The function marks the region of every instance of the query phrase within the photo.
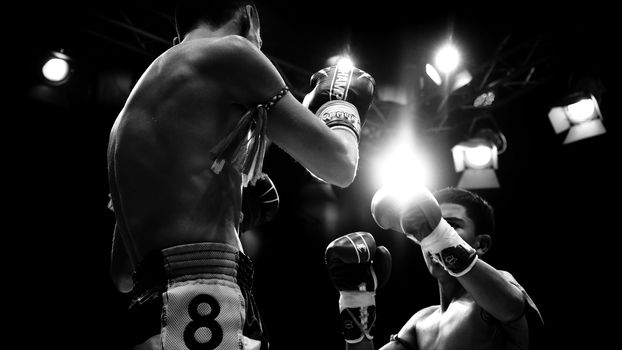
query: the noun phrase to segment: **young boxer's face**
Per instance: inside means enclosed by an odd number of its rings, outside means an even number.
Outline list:
[[[451,203],[442,203],[440,205],[442,216],[455,230],[461,238],[473,247],[477,249],[477,246],[474,222],[468,217],[466,208],[462,205]],[[423,252],[424,259],[430,273],[437,278],[446,276],[450,276],[440,264],[434,261],[429,253]]]

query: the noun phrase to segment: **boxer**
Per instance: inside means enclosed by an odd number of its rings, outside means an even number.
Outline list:
[[[239,237],[240,231],[262,222],[248,209],[246,196],[264,179],[262,165],[268,139],[284,150],[310,172],[329,184],[346,188],[354,180],[358,165],[358,136],[373,98],[375,83],[370,75],[357,68],[328,67],[312,77],[313,88],[304,105],[292,95],[276,68],[261,50],[260,24],[257,9],[250,0],[181,1],[175,12],[176,37],[174,45],[154,60],[136,83],[111,129],[108,148],[108,174],[112,206],[116,218],[111,261],[111,276],[119,291],[131,294],[130,314],[134,328],[132,341],[137,349],[268,349],[268,338],[252,294],[253,264],[245,254]]]
[[[509,272],[496,269],[481,258],[490,248],[495,225],[493,207],[480,196],[470,191],[457,188],[444,188],[433,193],[422,187],[412,191],[390,185],[377,190],[372,199],[371,212],[374,220],[381,228],[402,233],[409,240],[420,246],[425,263],[431,275],[437,279],[440,295],[440,303],[414,312],[398,333],[391,336],[390,341],[382,346],[380,350],[416,350],[439,349],[451,350],[536,349],[542,339],[534,337],[534,330],[542,328],[542,318],[535,304],[523,288]],[[356,338],[354,342],[345,337],[347,350],[362,349],[373,350],[376,344],[368,337]]]

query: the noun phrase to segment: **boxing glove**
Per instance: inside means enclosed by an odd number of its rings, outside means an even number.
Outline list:
[[[372,216],[377,224],[384,229],[390,229],[404,233],[406,237],[421,245],[423,251],[430,254],[433,259],[444,267],[451,275],[458,277],[467,273],[475,264],[478,258],[475,250],[461,238],[451,225],[443,218],[439,204],[431,192],[423,187],[407,189],[385,186],[377,191],[372,198],[371,207]]]
[[[311,80],[312,91],[305,96],[303,104],[313,112],[328,126],[332,128],[344,128],[354,133],[359,141],[362,127],[366,119],[366,115],[371,105],[375,89],[375,81],[373,77],[359,68],[345,65],[336,65],[321,70],[312,75]]]
[[[373,339],[376,317],[375,294],[376,290],[384,285],[388,280],[390,275],[392,262],[390,252],[383,246],[377,247],[373,236],[366,232],[354,232],[340,237],[332,241],[327,247],[325,253],[325,261],[331,281],[340,292],[339,307],[342,330],[346,343],[358,343],[364,338]]]
[[[240,233],[270,222],[276,214],[279,208],[279,196],[275,185],[267,174],[263,174],[255,183],[251,183],[243,189],[242,198],[242,218],[240,226]]]

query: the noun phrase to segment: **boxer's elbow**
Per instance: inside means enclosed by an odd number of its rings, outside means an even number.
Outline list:
[[[111,264],[110,272],[110,276],[115,286],[120,292],[125,293],[129,293],[133,288],[133,275],[132,271],[128,265]]]
[[[335,185],[342,188],[350,186],[354,181],[357,173],[359,156],[358,141],[349,132],[346,136],[341,138],[341,144],[340,151],[336,153],[338,166],[334,168],[337,169],[335,176]]]
[[[113,282],[117,289],[118,290],[122,293],[128,293],[132,291],[133,287],[133,282],[131,277],[127,276],[112,276]]]
[[[357,164],[351,160],[344,157],[342,158],[334,158],[330,160],[326,160],[318,167],[314,169],[309,169],[309,170],[313,176],[324,182],[338,187],[345,188],[349,186],[353,183],[356,173]]]
[[[339,166],[339,171],[335,174],[334,185],[343,188],[350,186],[354,181],[356,175],[357,169],[357,161],[350,159],[344,159],[340,167]]]
[[[507,300],[505,309],[503,315],[499,316],[499,320],[503,322],[510,322],[516,320],[520,318],[524,315],[525,311],[526,305],[525,301],[522,295],[517,295]]]
[[[315,149],[313,154],[307,158],[308,161],[301,161],[310,172],[323,181],[336,186],[343,188],[350,186],[353,182],[356,176],[358,165],[359,152],[357,140],[351,132],[347,133],[342,130],[336,130],[335,134],[339,137],[334,137],[323,143],[321,143],[321,147]]]

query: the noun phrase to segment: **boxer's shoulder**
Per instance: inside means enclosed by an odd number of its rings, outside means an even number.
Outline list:
[[[260,54],[260,52],[250,41],[243,37],[238,35],[228,35],[223,37],[211,38],[203,38],[191,40],[184,42],[173,47],[168,50],[167,54],[173,57],[189,61],[204,62],[206,58],[210,58],[209,63],[218,63],[224,60],[237,60],[249,56]]]

